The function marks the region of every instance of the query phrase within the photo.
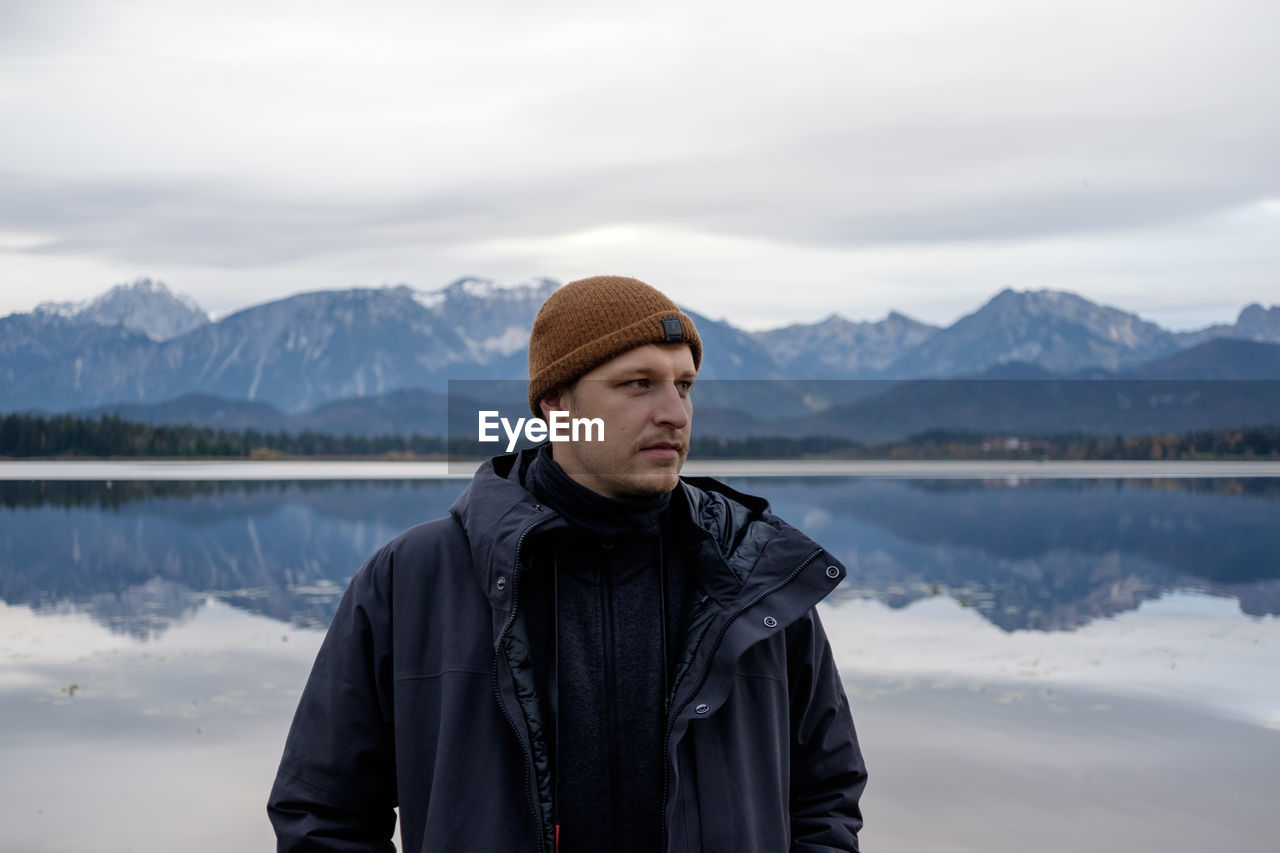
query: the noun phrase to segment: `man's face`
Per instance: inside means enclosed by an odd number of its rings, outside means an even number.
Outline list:
[[[604,441],[553,442],[551,455],[574,480],[603,496],[612,497],[659,494],[674,489],[688,451],[692,414],[690,391],[697,373],[689,347],[684,344],[648,344],[626,352],[596,367],[573,384],[544,396],[540,403],[545,419],[555,410],[567,410],[570,418],[601,418],[604,424]]]

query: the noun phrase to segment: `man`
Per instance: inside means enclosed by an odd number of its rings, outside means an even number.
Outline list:
[[[838,560],[769,512],[767,504],[709,479],[680,479],[690,437],[693,385],[703,348],[693,322],[662,294],[634,278],[597,277],[568,284],[545,301],[534,323],[529,346],[529,407],[545,419],[555,410],[604,421],[604,439],[549,443],[485,463],[446,518],[414,527],[383,547],[354,577],[324,641],[298,708],[268,809],[282,850],[390,851],[397,804],[405,850],[560,853],[856,851],[866,775],[845,696],[814,606],[845,574]]]

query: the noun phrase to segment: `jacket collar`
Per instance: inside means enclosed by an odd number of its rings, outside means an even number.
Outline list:
[[[721,606],[774,585],[805,557],[820,548],[812,540],[774,515],[765,499],[741,493],[712,478],[682,478],[673,498],[679,520],[679,544],[691,551],[703,587]],[[465,530],[478,579],[495,609],[508,610],[511,605],[512,581],[523,540],[533,533],[540,534],[568,524],[555,512],[545,506],[523,486],[523,472],[538,451],[531,449],[495,457],[482,464],[473,479],[449,510]]]
[[[478,580],[495,610],[510,609],[517,556],[523,539],[532,530],[552,524],[564,525],[558,515],[541,504],[521,483],[521,470],[533,458],[530,450],[492,458],[481,465],[470,483],[450,508],[450,513],[462,526],[472,553],[472,564]]]

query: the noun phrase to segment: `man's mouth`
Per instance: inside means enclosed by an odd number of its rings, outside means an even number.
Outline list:
[[[641,448],[641,453],[657,458],[664,459],[673,459],[678,458],[683,450],[683,445],[677,442],[655,442]]]

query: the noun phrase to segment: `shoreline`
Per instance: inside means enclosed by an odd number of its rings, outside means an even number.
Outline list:
[[[1177,461],[1069,460],[882,460],[696,459],[686,463],[683,473],[687,476],[742,477],[864,477],[920,479],[1129,479],[1280,478],[1280,460]],[[369,480],[470,479],[481,462],[472,461],[285,460],[0,460],[0,481],[82,480],[87,481],[170,480]]]

